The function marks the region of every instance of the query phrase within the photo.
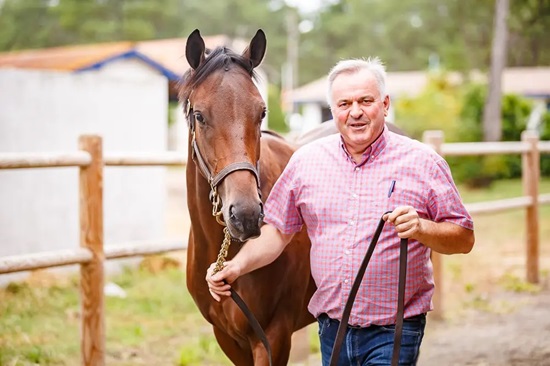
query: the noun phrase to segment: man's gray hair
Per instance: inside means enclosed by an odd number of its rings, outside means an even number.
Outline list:
[[[330,71],[328,75],[328,81],[327,100],[330,107],[332,104],[332,85],[337,76],[346,73],[355,73],[364,70],[369,70],[376,79],[381,98],[385,98],[386,94],[385,86],[386,76],[385,66],[381,60],[377,57],[370,57],[366,59],[350,59],[339,61]]]

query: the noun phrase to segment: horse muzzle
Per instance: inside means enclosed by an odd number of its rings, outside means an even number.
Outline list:
[[[258,203],[241,203],[237,202],[230,205],[229,206],[226,213],[224,211],[225,222],[229,230],[232,237],[243,242],[245,241],[259,236],[261,232],[260,229],[262,225],[264,216],[263,205],[261,201],[256,202]]]

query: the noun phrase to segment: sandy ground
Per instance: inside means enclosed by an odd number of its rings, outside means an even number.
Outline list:
[[[493,297],[504,296],[509,308],[505,313],[496,313],[489,311],[473,310],[457,318],[441,322],[429,321],[422,347],[419,365],[435,366],[446,365],[497,366],[501,365],[520,366],[545,366],[550,365],[550,292],[547,286],[542,292],[536,295],[522,294],[493,295]]]
[[[550,366],[550,275],[547,273],[542,276],[541,290],[533,294],[526,292],[515,293],[498,289],[490,293],[486,299],[482,299],[483,306],[473,306],[446,314],[446,320],[438,321],[429,318],[419,361],[419,366]],[[167,174],[168,196],[167,235],[171,238],[186,240],[189,227],[185,196],[185,177],[182,170],[169,169]],[[304,358],[303,353],[295,353],[293,365],[320,365],[319,355],[310,355]]]

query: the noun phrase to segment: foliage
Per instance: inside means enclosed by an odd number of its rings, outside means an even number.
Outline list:
[[[351,57],[380,56],[388,65],[390,70],[413,70],[424,69],[430,64],[441,64],[445,69],[462,71],[476,68],[484,70],[489,67],[494,7],[493,1],[472,2],[452,0],[437,1],[421,0],[404,2],[397,0],[341,0],[316,16],[314,30],[302,36],[300,61],[301,79],[305,81],[313,79],[304,73],[314,69],[317,78],[339,59]],[[550,51],[542,39],[548,39],[550,26],[550,1],[545,0],[514,1],[510,14],[510,41],[508,66],[529,65],[549,65]]]
[[[540,140],[550,141],[550,112],[548,112],[543,115],[541,123]],[[546,154],[541,155],[541,175],[546,176],[550,176],[550,154],[546,153]]]
[[[446,141],[455,141],[460,140],[459,132],[463,129],[460,123],[461,99],[460,88],[450,82],[447,74],[443,73],[432,73],[425,88],[421,91],[419,95],[411,97],[401,97],[393,102],[396,112],[396,120],[398,125],[410,136],[421,141],[423,132],[427,130],[442,130],[445,134]]]
[[[139,40],[184,37],[197,27],[204,35],[225,34],[231,37],[251,38],[257,28],[263,28],[268,36],[268,51],[264,65],[269,75],[269,80],[280,86],[281,80],[280,70],[286,61],[289,13],[297,11],[281,0],[184,0],[1,0],[0,5],[0,51],[125,40]],[[448,70],[488,69],[494,12],[492,1],[469,2],[454,0],[441,0],[435,3],[429,0],[404,1],[398,0],[340,0],[322,8],[316,13],[299,15],[298,23],[305,21],[313,25],[313,30],[296,35],[299,45],[299,85],[325,75],[331,66],[341,58],[379,56],[387,63],[390,70],[416,70],[440,64]],[[550,65],[550,48],[546,47],[550,28],[550,0],[526,0],[512,2],[509,23],[510,30],[508,66]]]
[[[489,184],[495,179],[521,177],[521,156],[517,154],[506,154],[508,155],[469,157],[449,157],[449,161],[456,179],[468,182],[473,185],[480,185]],[[501,116],[502,120],[502,141],[520,141],[522,132],[526,129],[526,123],[532,108],[532,102],[518,95],[503,95]],[[482,141],[482,114],[486,92],[485,85],[470,85],[465,95],[464,107],[461,115],[466,131],[461,137],[461,141]]]
[[[289,128],[285,120],[285,117],[281,105],[280,91],[278,87],[271,83],[268,88],[268,113],[269,129],[281,133],[289,132]]]
[[[423,131],[436,129],[445,131],[445,142],[477,142],[482,141],[483,130],[482,123],[482,116],[487,86],[479,84],[467,84],[460,86],[450,84],[448,74],[432,75],[424,90],[417,96],[398,99],[394,103],[398,125],[406,131],[411,137],[421,140]],[[501,155],[451,157],[447,158],[457,182],[466,182],[473,186],[481,186],[488,185],[495,179],[521,177],[521,156],[517,154]],[[503,95],[502,110],[503,141],[520,141],[522,131],[526,130],[526,123],[531,111],[532,106],[530,101],[516,95]],[[542,160],[542,174],[548,174],[550,170],[550,159],[543,155]],[[543,139],[550,137],[550,123],[546,122],[541,137]],[[550,114],[546,113],[543,121],[550,121]]]

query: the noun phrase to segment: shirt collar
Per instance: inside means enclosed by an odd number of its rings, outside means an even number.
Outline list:
[[[358,166],[361,166],[379,155],[383,151],[387,144],[388,136],[388,127],[385,125],[383,130],[379,137],[369,146],[363,154],[360,162],[355,164]],[[355,163],[351,155],[348,151],[344,143],[342,136],[340,134],[340,145],[342,150],[350,161]]]

